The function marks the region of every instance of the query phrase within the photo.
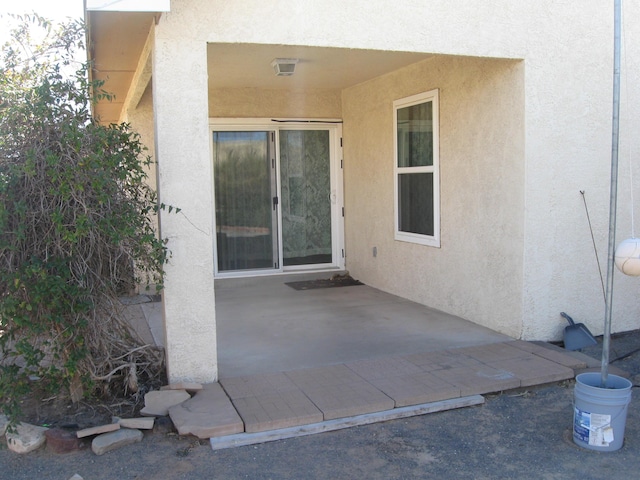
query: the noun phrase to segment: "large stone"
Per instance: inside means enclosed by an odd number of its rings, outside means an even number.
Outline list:
[[[46,440],[45,433],[47,428],[24,423],[20,423],[16,428],[14,432],[7,432],[6,435],[7,443],[10,450],[16,453],[28,453],[37,449],[44,444]]]
[[[155,418],[151,417],[143,417],[141,418],[124,418],[118,419],[117,423],[123,428],[135,429],[146,430],[153,429],[154,426]]]
[[[111,432],[119,429],[120,425],[116,423],[112,423],[84,429],[76,432],[77,438],[81,438],[89,436],[101,434]]]
[[[166,390],[164,391],[153,391],[145,394],[145,407],[140,412],[141,415],[146,416],[167,416],[170,408],[183,402],[190,399],[192,397],[184,390]]]
[[[102,455],[110,451],[135,443],[142,441],[143,437],[143,433],[139,430],[131,429],[121,429],[119,430],[99,435],[92,440],[92,450],[97,455]]]
[[[161,389],[162,391],[169,390],[185,390],[191,392],[195,392],[199,391],[203,389],[203,385],[199,383],[191,382],[180,382],[162,386]]]
[[[57,428],[53,428],[45,432],[46,442],[46,450],[58,454],[64,454],[79,450],[84,447],[84,442],[78,438],[74,432]]]
[[[240,433],[244,431],[244,424],[222,388],[218,383],[204,385],[203,390],[195,394],[193,398],[169,409],[170,416],[179,434],[184,435],[191,434],[203,439],[218,436]]]

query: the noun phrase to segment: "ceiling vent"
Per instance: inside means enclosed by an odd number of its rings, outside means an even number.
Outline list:
[[[272,66],[277,76],[290,76],[294,74],[296,66],[299,60],[290,58],[276,58],[271,62],[271,66]]]

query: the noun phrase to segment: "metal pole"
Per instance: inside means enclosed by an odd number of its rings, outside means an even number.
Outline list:
[[[601,374],[601,387],[605,388],[607,383],[609,362],[611,327],[612,301],[614,269],[615,241],[617,198],[618,160],[619,126],[620,80],[620,57],[621,35],[621,0],[614,0],[614,62],[612,140],[611,167],[610,205],[609,220],[609,237],[606,290],[605,297],[605,312]]]

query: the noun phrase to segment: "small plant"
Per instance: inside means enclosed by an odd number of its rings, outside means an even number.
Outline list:
[[[162,287],[163,267],[167,258],[167,247],[156,235],[151,218],[157,209],[155,192],[147,185],[145,168],[151,161],[138,135],[126,124],[101,125],[90,116],[91,101],[108,96],[101,83],[88,81],[89,64],[74,61],[74,50],[84,47],[85,29],[80,22],[72,21],[56,26],[35,14],[15,18],[10,40],[2,48],[0,84],[0,407],[14,422],[19,414],[20,399],[31,390],[35,383],[51,392],[69,391],[76,401],[83,395],[136,393],[144,381],[158,377],[162,371],[163,353],[154,347],[142,345],[123,318],[119,296],[144,283]],[[40,40],[33,41],[34,30]]]

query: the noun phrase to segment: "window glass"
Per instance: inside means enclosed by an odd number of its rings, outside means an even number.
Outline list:
[[[396,220],[395,239],[437,247],[440,247],[439,190],[438,119],[438,91],[434,90],[395,101],[394,106],[395,146],[395,208]]]
[[[402,174],[398,176],[399,212],[399,231],[432,236],[434,233],[433,182],[433,173],[418,173],[414,174]]]
[[[398,109],[397,115],[398,135],[398,167],[412,167],[433,165],[433,153],[432,102],[426,102],[420,104]]]

